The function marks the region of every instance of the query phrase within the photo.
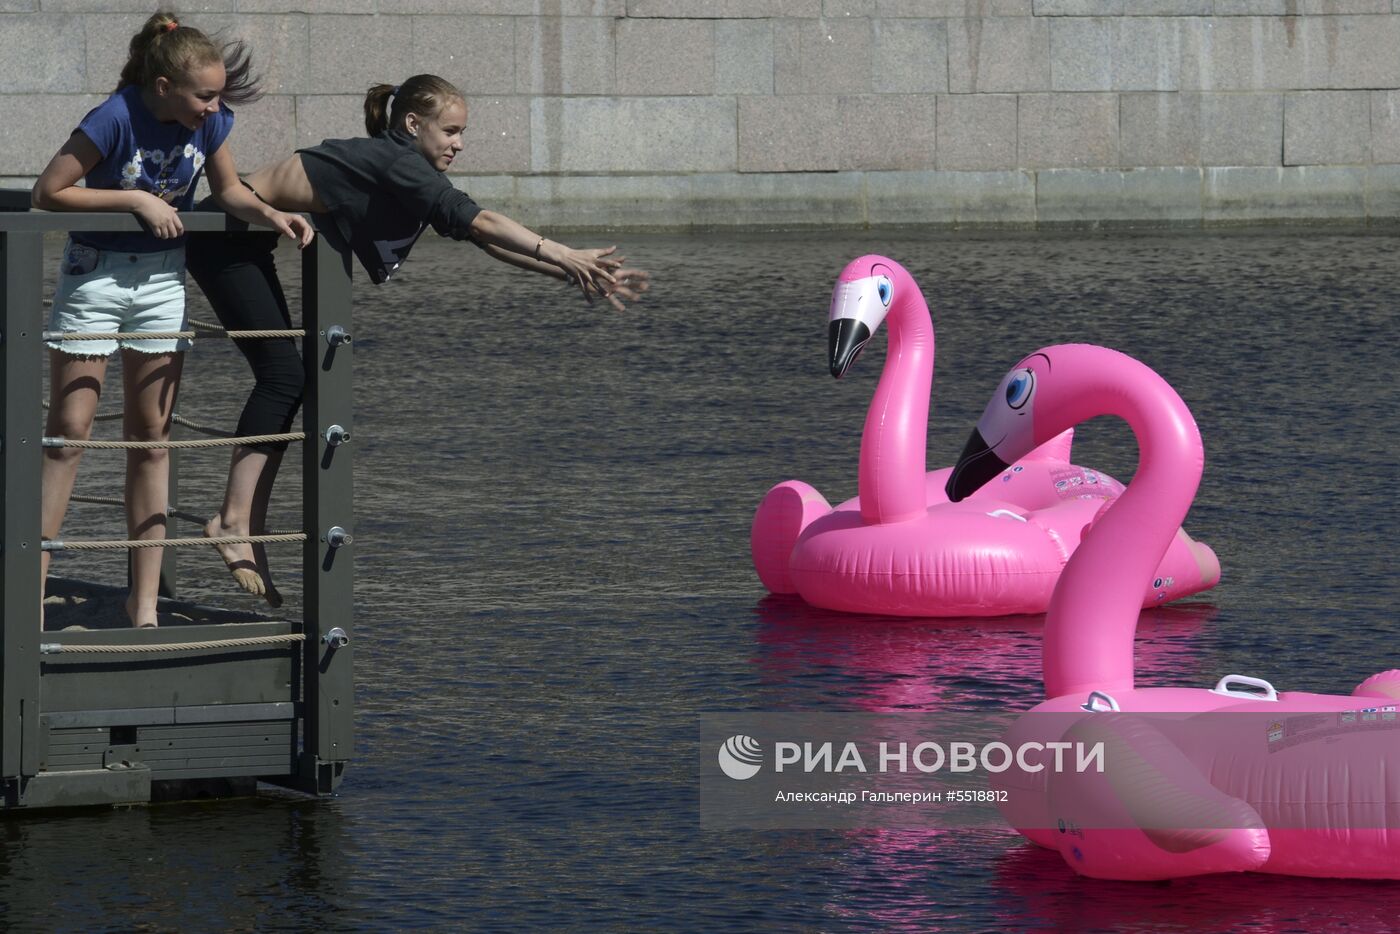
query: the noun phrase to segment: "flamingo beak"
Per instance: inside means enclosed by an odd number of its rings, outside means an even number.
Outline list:
[[[871,329],[864,323],[853,318],[838,318],[829,323],[829,364],[831,374],[838,379],[844,376],[872,335]]]
[[[974,429],[958,461],[954,467],[945,486],[945,491],[950,501],[959,502],[974,492],[1010,466],[998,457],[994,449],[988,445],[979,431]]]

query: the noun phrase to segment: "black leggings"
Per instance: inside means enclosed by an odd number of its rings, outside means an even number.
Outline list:
[[[292,328],[287,302],[277,275],[273,254],[280,235],[276,230],[226,234],[191,234],[187,241],[186,267],[203,291],[224,328],[231,330],[279,330]],[[235,342],[250,364],[256,381],[238,422],[237,433],[242,436],[288,433],[302,400],[304,381],[303,363],[295,341],[290,338],[244,339]],[[268,449],[286,450],[286,442],[262,446]]]

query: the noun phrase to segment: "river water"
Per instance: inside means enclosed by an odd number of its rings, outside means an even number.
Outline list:
[[[1210,234],[936,235],[917,233],[626,235],[625,247],[655,278],[647,299],[622,315],[430,235],[393,283],[376,290],[357,278],[355,359],[357,751],[337,798],[318,801],[272,790],[251,799],[5,819],[0,894],[10,927],[41,930],[563,929],[1383,931],[1400,915],[1400,885],[1245,875],[1142,885],[1086,881],[1006,828],[947,831],[709,831],[701,826],[699,719],[713,712],[1025,709],[1039,700],[1040,618],[922,621],[836,615],[765,595],[751,570],[747,542],[752,511],[772,483],[800,477],[835,502],[854,494],[861,423],[884,358],[883,333],[840,383],[826,373],[826,308],[836,274],[855,255],[878,251],[905,263],[928,296],[938,336],[928,464],[951,464],[1001,374],[1028,351],[1062,340],[1103,343],[1149,362],[1183,395],[1202,429],[1208,465],[1187,529],[1219,552],[1225,576],[1215,591],[1144,618],[1139,683],[1203,686],[1230,672],[1267,677],[1281,688],[1346,693],[1368,674],[1400,665],[1392,536],[1396,523],[1394,323],[1400,284],[1394,236],[1328,229]],[[180,408],[193,419],[233,424],[249,377],[232,349],[203,344],[190,358]],[[1129,480],[1138,454],[1126,425],[1100,419],[1080,429],[1074,459]],[[211,553],[181,555],[183,596],[248,610]],[[182,459],[181,504],[206,515],[217,503],[224,457],[198,454]],[[65,535],[116,538],[120,521],[96,508],[74,507]],[[79,492],[119,496],[120,464],[89,455]],[[59,572],[119,582],[119,558],[60,560]],[[273,547],[279,579],[297,608],[296,546]],[[298,478],[288,470],[271,525],[294,526]]]

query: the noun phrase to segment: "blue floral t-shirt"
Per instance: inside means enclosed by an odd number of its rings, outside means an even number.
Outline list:
[[[86,176],[87,187],[103,189],[136,189],[151,192],[183,212],[192,208],[196,187],[207,158],[217,150],[232,129],[234,114],[221,101],[219,112],[210,115],[198,129],[190,130],[176,122],[164,123],[157,120],[143,103],[139,86],[128,86],[116,92],[83,118],[76,130],[87,136],[103,156]],[[101,249],[125,252],[149,252],[171,249],[182,244],[184,239],[162,240],[146,233],[74,232],[71,239]]]

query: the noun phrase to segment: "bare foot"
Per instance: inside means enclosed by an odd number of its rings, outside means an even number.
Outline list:
[[[253,545],[245,543],[235,544],[215,544],[216,548],[240,588],[250,594],[263,596],[272,607],[279,607],[282,603],[282,597],[273,584],[266,565],[260,566],[256,559]],[[204,537],[248,536],[248,530],[225,527],[220,516],[216,515],[207,522],[203,531]]]
[[[155,628],[159,625],[155,605],[141,606],[134,595],[129,595],[125,603],[125,610],[129,620],[134,628]]]

